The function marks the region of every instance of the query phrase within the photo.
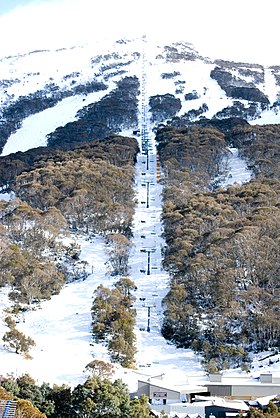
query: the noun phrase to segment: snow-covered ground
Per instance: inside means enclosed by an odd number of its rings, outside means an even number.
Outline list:
[[[137,206],[134,218],[133,245],[130,260],[130,276],[137,286],[136,297],[137,320],[135,330],[137,341],[136,370],[130,371],[117,367],[116,376],[120,377],[128,384],[131,391],[136,390],[139,376],[157,375],[162,374],[170,378],[175,374],[178,382],[186,382],[188,372],[204,376],[199,360],[191,350],[178,349],[165,341],[160,332],[162,315],[161,301],[168,289],[168,275],[162,270],[161,263],[162,259],[161,250],[164,243],[161,236],[162,228],[160,219],[161,211],[161,193],[162,187],[157,181],[157,164],[155,143],[153,134],[150,140],[150,153],[147,162],[147,156],[140,153],[137,160],[135,182]],[[26,313],[19,318],[18,329],[35,340],[36,346],[31,352],[32,360],[28,360],[8,351],[0,345],[0,360],[3,360],[2,374],[11,373],[18,375],[28,373],[39,382],[46,381],[52,383],[75,385],[85,380],[86,376],[84,372],[85,366],[94,358],[109,360],[105,346],[91,343],[91,320],[90,311],[94,289],[101,283],[110,287],[113,283],[113,279],[106,275],[104,243],[100,237],[91,242],[79,237],[78,241],[82,248],[81,258],[88,262],[88,278],[84,281],[68,284],[60,293],[49,301],[42,302],[39,309]],[[27,118],[17,132],[11,136],[3,151],[3,155],[36,146],[45,145],[45,135],[64,121],[68,114],[72,121],[79,107],[98,99],[104,92],[64,100],[54,107]],[[8,305],[6,293],[0,300],[3,307]],[[0,326],[1,336],[5,331],[3,320]],[[145,123],[147,123],[147,109],[145,105]],[[134,71],[142,71],[140,66]],[[6,315],[3,310],[2,320]],[[132,134],[126,131],[124,135]],[[60,111],[57,117],[58,107]]]
[[[239,152],[237,148],[229,147],[228,150],[229,152],[226,158],[226,167],[227,165],[226,173],[223,177],[223,175],[218,179],[217,179],[219,186],[225,188],[231,185],[236,184],[242,184],[246,183],[250,181],[252,177],[252,172],[247,166],[247,164],[245,160],[239,156]]]
[[[170,382],[176,378],[176,383],[200,383],[207,380],[198,357],[190,350],[177,349],[163,338],[160,333],[162,314],[161,300],[167,292],[168,276],[161,266],[161,249],[164,244],[161,236],[162,230],[161,219],[161,184],[157,182],[157,172],[156,149],[154,139],[151,134],[151,148],[147,167],[147,157],[140,153],[137,158],[135,185],[138,204],[134,215],[133,244],[130,260],[130,277],[137,284],[136,298],[137,319],[135,330],[137,341],[136,370],[129,370],[117,367],[115,376],[120,377],[127,383],[131,391],[136,390],[138,378],[153,376],[162,374]],[[31,352],[32,359],[28,360],[7,350],[0,341],[0,354],[1,374],[20,375],[27,372],[40,383],[44,381],[50,383],[77,385],[86,379],[85,366],[94,358],[109,360],[105,346],[91,343],[91,308],[93,292],[100,283],[110,288],[115,280],[106,274],[104,243],[101,237],[96,237],[92,242],[80,237],[76,237],[82,248],[81,258],[89,263],[87,267],[89,275],[86,280],[76,282],[66,285],[59,295],[55,296],[49,301],[42,302],[39,308],[26,313],[19,317],[18,329],[35,340],[36,346]],[[45,135],[64,122],[74,119],[78,108],[98,99],[103,92],[82,97],[65,99],[54,108],[39,113],[26,119],[21,127],[9,140],[3,152],[5,154],[27,149],[45,144]],[[239,183],[250,180],[250,174],[244,162],[238,156],[237,150],[232,149],[229,161],[230,173],[224,184]],[[152,68],[147,58],[147,97],[156,94],[169,92],[168,81],[154,75],[164,70],[160,65]],[[209,90],[203,92],[213,96],[213,108],[209,109],[209,117],[216,112],[220,105],[219,101],[227,101],[218,86],[212,80],[208,81]],[[197,77],[197,89],[206,84],[207,75],[200,72],[199,63],[182,63],[182,74],[189,68],[191,77]],[[280,363],[269,364],[268,359],[259,362],[262,353],[254,362],[253,373],[265,372],[274,371],[280,374]],[[4,308],[9,305],[6,291],[0,293],[1,320],[0,325],[0,338],[6,330],[3,320],[6,314]],[[141,69],[135,64],[135,72],[141,79]],[[227,371],[226,374],[232,376],[237,371]],[[61,109],[57,120],[57,115],[56,108]],[[197,106],[203,102],[199,98]],[[173,70],[166,67],[166,71]],[[190,106],[186,101],[185,106]],[[129,131],[122,134],[128,135]],[[197,66],[191,70],[191,66]]]
[[[106,274],[105,264],[106,260],[103,239],[96,237],[93,242],[80,238],[78,240],[82,247],[81,259],[88,262],[87,270],[90,274],[86,280],[72,283],[65,286],[61,293],[50,300],[41,303],[39,308],[19,316],[18,329],[35,340],[36,346],[30,353],[33,360],[28,360],[0,346],[1,374],[12,373],[17,376],[27,372],[40,382],[45,381],[52,383],[76,385],[84,380],[86,375],[83,371],[86,365],[94,358],[109,360],[106,350],[102,345],[91,344],[91,318],[90,313],[93,291],[101,283],[110,287],[114,280]],[[130,261],[130,276],[137,286],[136,296],[137,322],[135,330],[137,338],[137,353],[136,360],[138,372],[118,369],[115,376],[120,376],[129,386],[131,390],[136,390],[138,376],[163,374],[171,378],[175,373],[177,381],[185,381],[189,372],[203,376],[203,370],[198,359],[191,350],[178,349],[165,341],[160,332],[162,314],[161,301],[166,293],[168,285],[168,275],[161,268],[161,250],[164,243],[161,236],[162,228],[160,219],[161,209],[161,186],[157,181],[157,167],[156,154],[149,154],[148,169],[146,155],[139,154],[136,166],[136,188],[138,204],[134,218],[133,245]],[[6,294],[1,294],[1,309],[8,305]],[[3,320],[6,314],[2,310],[1,336],[5,331]],[[150,332],[147,331],[149,319]]]
[[[160,219],[161,211],[161,184],[157,182],[157,162],[155,153],[151,152],[147,166],[147,156],[140,153],[137,160],[135,185],[138,203],[134,217],[133,246],[130,259],[130,276],[137,286],[136,297],[137,320],[135,330],[137,341],[136,370],[130,370],[116,367],[115,377],[121,377],[132,391],[136,391],[138,379],[162,375],[169,383],[176,378],[176,384],[191,383],[201,384],[207,380],[198,358],[191,350],[177,349],[163,338],[160,333],[162,314],[161,300],[167,292],[168,276],[161,266],[161,249],[164,244],[161,236],[162,228]],[[37,346],[30,352],[32,359],[28,360],[0,346],[1,375],[10,374],[16,376],[27,372],[39,383],[46,382],[53,384],[67,384],[73,386],[83,382],[87,375],[84,371],[86,365],[94,358],[110,361],[106,348],[99,344],[91,344],[91,317],[90,313],[93,292],[100,283],[108,287],[112,286],[114,279],[106,274],[104,243],[102,238],[96,237],[92,242],[81,237],[77,238],[82,248],[81,259],[88,261],[87,269],[89,276],[83,281],[79,281],[66,285],[59,295],[55,296],[49,301],[42,302],[38,308],[19,316],[18,329],[35,340]],[[9,305],[6,292],[1,292],[0,297],[1,317],[0,336],[6,331],[3,320],[6,314],[3,309]],[[270,366],[268,359],[261,363],[262,372],[274,370],[280,372],[280,362]],[[258,373],[258,363],[256,358],[254,376]],[[228,370],[227,375],[232,376],[239,373]],[[231,179],[238,180],[234,173]],[[238,162],[237,155],[233,161]],[[238,174],[242,179],[242,171]]]
[[[27,96],[38,91],[46,90],[50,84],[62,91],[68,91],[80,83],[85,84],[93,80],[104,82],[104,75],[106,79],[107,90],[86,95],[81,95],[64,99],[55,106],[31,116],[24,120],[20,129],[11,136],[3,151],[3,155],[10,154],[12,150],[23,151],[36,146],[42,146],[46,144],[46,135],[52,132],[58,127],[75,120],[77,111],[90,103],[97,101],[115,87],[115,83],[125,75],[136,75],[140,80],[142,68],[135,52],[142,50],[142,38],[138,37],[114,45],[112,40],[100,42],[93,40],[87,44],[56,50],[40,50],[20,55],[5,57],[0,60],[0,73],[4,82],[0,89],[0,105],[4,108],[15,101],[21,96]],[[228,97],[215,80],[209,75],[216,65],[208,60],[198,56],[194,61],[185,59],[170,61],[164,59],[164,45],[157,42],[151,38],[147,38],[147,46],[146,63],[149,80],[148,84],[149,96],[169,93],[174,95],[181,100],[180,116],[192,109],[198,110],[205,102],[209,108],[202,116],[210,118],[222,109],[233,105],[234,100]],[[275,102],[280,93],[272,68],[264,67],[264,83],[257,85],[267,96],[271,104]],[[279,109],[270,109],[261,113],[259,118],[249,123],[253,124],[279,123]],[[196,100],[185,100],[185,94],[194,92],[198,95]],[[186,45],[177,45],[178,51],[184,53],[188,52]],[[238,72],[237,77],[250,81],[247,76]],[[165,74],[175,74],[174,77],[161,77]],[[118,54],[111,53],[113,48],[117,48]],[[127,73],[118,75],[116,69]],[[244,105],[248,105],[248,101],[240,100]]]

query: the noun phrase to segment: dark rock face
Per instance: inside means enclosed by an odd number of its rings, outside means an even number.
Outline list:
[[[80,110],[77,114],[78,120],[67,124],[63,127],[59,127],[52,133],[48,135],[48,146],[57,146],[66,143],[86,142],[95,139],[102,139],[114,133],[119,132],[124,129],[134,128],[138,126],[138,108],[139,82],[136,77],[127,77],[117,82],[117,88],[104,97],[98,102],[89,105]]]
[[[150,111],[152,115],[151,120],[154,122],[162,122],[167,119],[169,119],[175,116],[177,112],[179,112],[182,106],[180,99],[176,98],[173,94],[166,94],[162,95],[151,96],[149,100]]]

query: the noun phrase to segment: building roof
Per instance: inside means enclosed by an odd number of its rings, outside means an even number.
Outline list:
[[[219,397],[208,397],[196,396],[195,398],[195,402],[192,404],[197,404],[205,406],[203,407],[210,406],[216,406],[237,410],[241,410],[245,411],[249,410],[249,407],[244,401],[240,400],[227,400],[223,398]]]
[[[143,379],[139,380],[139,381],[147,383],[147,384],[159,387],[165,390],[168,390],[178,392],[182,394],[198,393],[203,392],[205,393],[207,390],[206,386],[200,386],[192,384],[193,385],[187,384],[179,384],[181,385],[171,384],[170,385],[170,381],[153,378],[149,378],[147,379]]]

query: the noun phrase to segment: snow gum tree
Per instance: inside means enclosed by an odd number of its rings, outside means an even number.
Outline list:
[[[98,418],[129,417],[129,393],[125,385],[119,380],[117,380],[113,383],[108,380],[94,377],[88,379],[83,385],[78,385],[74,390],[72,394],[72,402],[75,413],[74,417],[82,417],[87,418],[94,417]]]
[[[14,320],[9,316],[5,318],[5,321],[10,330],[4,334],[3,339],[4,343],[8,345],[8,347],[15,351],[18,354],[23,354],[26,358],[30,358],[29,353],[28,353],[30,348],[35,345],[35,341],[30,337],[26,336],[16,328],[16,324]]]
[[[98,377],[101,378],[105,378],[109,379],[114,373],[114,370],[113,365],[104,361],[96,359],[94,359],[94,360],[87,364],[85,368],[85,370],[92,374],[92,376]]]
[[[126,367],[131,367],[134,362],[134,355],[136,350],[135,345],[135,336],[133,331],[135,322],[136,311],[132,306],[135,299],[131,292],[136,289],[134,282],[128,278],[124,278],[117,281],[111,290],[101,285],[95,290],[93,303],[91,308],[93,337],[96,342],[104,341],[108,348],[112,361],[117,362]]]
[[[110,234],[106,236],[107,243],[107,251],[109,259],[108,262],[108,269],[109,273],[113,276],[120,276],[125,277],[128,273],[128,263],[129,255],[132,244],[126,236],[122,234],[118,233]]]
[[[26,418],[30,417],[35,418],[47,418],[47,415],[46,415],[40,411],[37,407],[33,406],[31,402],[27,400],[21,399],[17,402],[17,407],[16,411],[15,418]]]

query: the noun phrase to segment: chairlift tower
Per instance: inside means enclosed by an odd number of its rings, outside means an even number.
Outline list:
[[[142,306],[147,308],[148,313],[147,324],[147,332],[150,332],[150,323],[151,309],[157,306],[154,304],[146,304],[144,302]]]
[[[144,248],[139,251],[146,253],[147,253],[147,275],[150,275],[151,273],[151,253],[154,253],[156,250],[156,248]]]
[[[153,180],[147,180],[142,182],[142,186],[145,186],[146,188],[146,208],[149,208],[150,206],[150,186],[154,186],[155,184]]]

